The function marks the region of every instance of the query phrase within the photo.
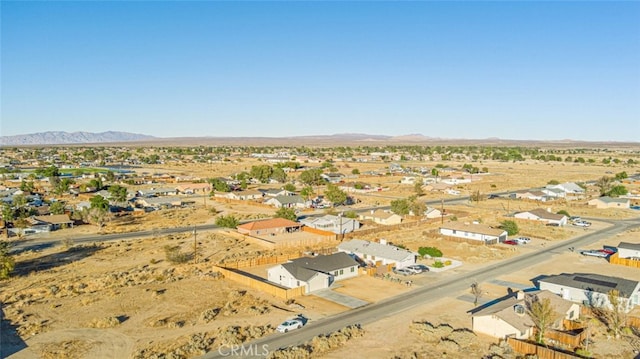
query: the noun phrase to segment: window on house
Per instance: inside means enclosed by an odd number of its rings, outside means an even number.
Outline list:
[[[334,274],[334,276],[338,276],[338,271],[335,271]]]
[[[297,281],[297,286],[300,286],[300,281]]]
[[[344,272],[341,268],[340,273],[341,276]]]
[[[455,234],[458,232],[456,230],[452,230],[452,233]]]
[[[352,273],[355,272],[355,267],[351,267],[351,270],[350,270]]]

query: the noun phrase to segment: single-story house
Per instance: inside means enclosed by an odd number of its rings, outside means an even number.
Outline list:
[[[625,310],[628,312],[636,305],[640,303],[640,282],[621,278],[588,273],[561,273],[563,274],[549,276],[539,279],[537,285],[540,290],[548,290],[559,295],[564,299],[590,306],[611,308],[608,296],[609,292],[613,289],[617,290],[620,298],[625,304]]]
[[[544,192],[540,191],[536,191],[520,190],[521,191],[516,191],[511,194],[512,197],[516,199],[524,199],[536,201],[547,201],[548,197],[547,196]]]
[[[234,191],[228,192],[221,196],[222,197],[229,199],[236,200],[254,200],[263,198],[263,193],[259,191],[255,190],[246,190],[242,191]]]
[[[262,193],[264,196],[271,197],[284,196],[288,196],[295,195],[295,193],[284,189],[258,189],[258,191]]]
[[[308,207],[307,203],[301,196],[297,195],[280,195],[275,197],[267,199],[264,203],[273,206],[277,208],[300,208],[300,209]]]
[[[437,192],[438,191],[444,191],[448,189],[453,186],[449,184],[439,182],[437,183],[433,183],[425,185],[424,190],[425,188],[425,191]]]
[[[500,229],[474,223],[450,222],[440,227],[439,233],[443,235],[452,237],[463,238],[468,240],[479,241],[485,244],[495,244],[499,242],[504,242],[508,237],[507,231]]]
[[[553,189],[558,189],[564,192],[565,194],[564,198],[571,199],[578,199],[584,197],[585,193],[585,190],[574,182],[566,182],[561,184],[553,185],[547,185],[546,188]]]
[[[416,253],[388,244],[385,240],[381,240],[380,243],[356,239],[352,240],[343,242],[338,247],[338,251],[357,256],[362,262],[375,264],[378,261],[383,265],[393,264],[396,268],[403,268],[416,263]]]
[[[270,282],[275,283],[288,288],[296,288],[304,285],[307,293],[327,288],[336,281],[356,277],[358,274],[358,263],[348,254],[339,252],[329,255],[320,255],[313,257],[305,257],[297,258],[285,263],[269,268],[267,272],[267,278]]]
[[[136,198],[135,203],[137,207],[157,209],[164,208],[182,207],[183,201],[181,197],[173,196],[164,196],[162,197],[150,197]]]
[[[563,320],[573,320],[578,318],[580,313],[580,308],[578,304],[565,300],[549,291],[540,291],[528,292],[518,291],[496,301],[492,301],[490,305],[486,305],[475,309],[471,311],[472,317],[472,329],[474,332],[481,333],[494,337],[503,339],[509,337],[513,337],[517,339],[528,339],[533,335],[535,326],[527,308],[528,304],[536,300],[543,300],[548,299],[552,307],[559,317],[551,327],[553,329],[563,329]]]
[[[176,190],[180,193],[187,194],[207,194],[211,192],[212,188],[211,183],[184,183],[176,186]]]
[[[442,217],[442,213],[441,210],[435,208],[429,207],[428,206],[424,213],[424,216],[429,219],[440,218]]]
[[[381,191],[384,189],[381,187],[374,187],[369,184],[362,182],[349,182],[345,183],[338,184],[338,188],[343,191],[349,193],[365,193]]]
[[[323,179],[329,183],[339,183],[343,180],[345,176],[343,174],[339,173],[324,173],[320,175]]]
[[[544,188],[540,190],[549,198],[557,199],[558,198],[565,198],[566,196],[566,192],[558,188]]]
[[[587,205],[594,206],[599,209],[617,208],[621,208],[626,209],[630,208],[630,200],[626,198],[613,198],[608,196],[604,196],[588,200]]]
[[[242,224],[237,226],[237,231],[242,234],[252,235],[254,236],[289,233],[300,231],[303,224],[283,218],[272,218],[274,219],[269,219],[250,222]]]
[[[369,212],[364,212],[359,214],[359,220],[370,220],[377,224],[388,225],[400,224],[402,221],[402,217],[390,211],[387,211],[379,209],[377,210],[372,210]]]
[[[564,215],[551,213],[550,210],[547,210],[540,208],[536,209],[530,210],[529,211],[519,212],[514,215],[514,218],[531,220],[557,224],[560,226],[565,226],[567,223],[567,217]]]
[[[300,223],[308,227],[327,231],[339,234],[343,234],[352,232],[360,228],[360,224],[357,220],[340,216],[330,215],[326,215],[321,217],[308,217],[300,220]]]
[[[139,190],[137,192],[138,195],[143,197],[147,197],[166,196],[176,195],[178,194],[178,190],[174,188],[171,188],[167,187],[165,188],[155,188]]]
[[[55,230],[60,229],[66,227],[73,228],[74,220],[70,219],[68,214],[58,214],[56,215],[34,216],[29,218],[28,221],[33,225],[47,225],[49,228],[49,230]]]
[[[640,259],[640,243],[620,242],[618,246],[617,245],[617,250],[619,258],[627,259],[632,258],[636,259]]]

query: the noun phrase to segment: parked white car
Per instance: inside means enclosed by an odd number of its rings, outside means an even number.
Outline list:
[[[588,227],[592,224],[591,223],[586,221],[580,220],[582,221],[575,221],[571,224],[574,226],[584,227]]]
[[[517,242],[519,244],[528,244],[530,242],[530,238],[528,237],[518,237],[513,239],[513,241]]]
[[[287,333],[288,331],[298,329],[303,327],[304,325],[303,321],[301,319],[295,318],[297,319],[293,319],[287,320],[281,324],[276,328],[277,331],[283,333]]]
[[[416,272],[414,272],[408,269],[404,268],[399,268],[401,269],[395,269],[392,271],[396,274],[402,275],[406,276],[416,274]]]

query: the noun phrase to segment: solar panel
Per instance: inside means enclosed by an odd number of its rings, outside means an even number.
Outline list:
[[[617,286],[617,283],[600,280],[585,277],[577,276],[573,278],[575,281],[587,283],[591,284],[605,287],[614,288]]]

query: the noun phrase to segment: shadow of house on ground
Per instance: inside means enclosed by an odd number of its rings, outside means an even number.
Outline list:
[[[6,358],[28,347],[26,344],[18,334],[17,331],[17,327],[10,323],[9,321],[5,320],[4,313],[0,304],[0,358]]]
[[[33,272],[50,269],[84,259],[92,255],[103,248],[93,245],[89,246],[81,246],[69,248],[68,250],[61,252],[50,254],[40,257],[18,262],[16,263],[13,275],[18,275],[22,276],[27,275]]]

